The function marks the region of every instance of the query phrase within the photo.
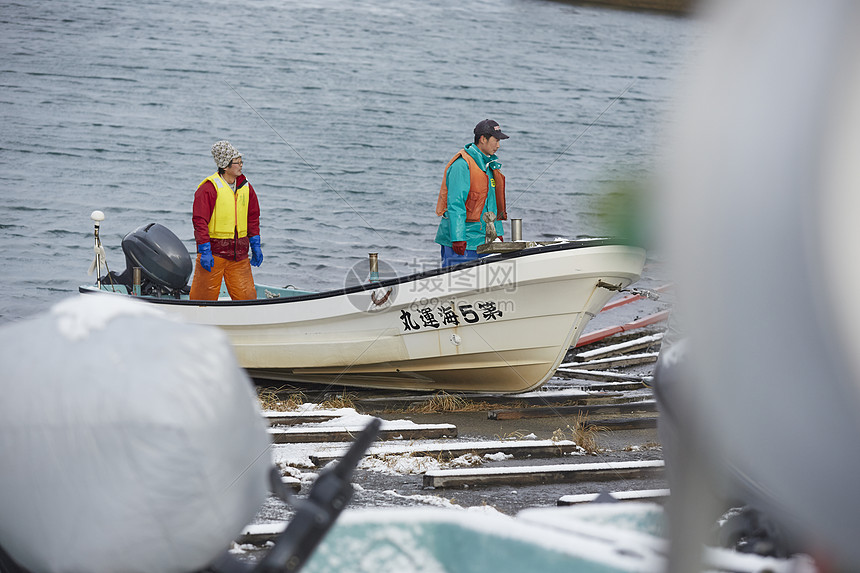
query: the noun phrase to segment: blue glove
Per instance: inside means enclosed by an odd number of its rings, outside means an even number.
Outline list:
[[[197,249],[201,256],[200,261],[201,266],[207,271],[211,271],[213,267],[214,263],[214,258],[211,252],[211,246],[209,242],[197,245]]]
[[[251,257],[250,264],[255,267],[259,267],[263,261],[263,256],[261,248],[261,240],[259,235],[249,237],[250,246],[252,253]]]

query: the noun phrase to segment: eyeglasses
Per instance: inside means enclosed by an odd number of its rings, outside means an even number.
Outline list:
[[[239,165],[243,164],[243,161],[240,157],[239,159],[231,161],[228,165],[241,164]]]

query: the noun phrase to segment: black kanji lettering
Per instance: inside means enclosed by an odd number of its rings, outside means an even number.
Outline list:
[[[427,307],[419,309],[419,315],[425,327],[439,328],[440,324],[436,319],[433,313],[431,308]]]
[[[503,315],[502,311],[498,309],[495,302],[490,301],[486,302],[477,304],[478,308],[482,310],[482,315],[485,320],[495,320]]]
[[[405,310],[401,310],[401,314],[400,319],[403,321],[404,331],[417,330],[420,328],[419,325],[412,320],[411,313]]]
[[[452,304],[452,306],[444,306],[437,309],[439,315],[442,319],[442,325],[452,325],[457,326],[460,324],[459,319]]]

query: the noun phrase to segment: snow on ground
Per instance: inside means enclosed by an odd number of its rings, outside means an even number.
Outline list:
[[[280,468],[283,474],[295,477],[305,482],[316,478],[317,473],[300,471],[316,468],[309,457],[316,452],[331,449],[345,450],[344,442],[318,442],[306,443],[272,444],[272,462]],[[436,459],[425,456],[412,456],[407,454],[403,456],[384,456],[365,458],[358,467],[397,474],[414,474],[442,467]],[[313,427],[363,427],[369,423],[373,416],[360,414],[353,408],[323,409],[314,404],[306,403],[297,410],[303,413],[319,413],[334,414],[338,416],[326,421],[293,425],[292,428]],[[410,420],[383,421],[383,429],[386,425],[401,428],[418,425]],[[455,464],[455,460],[449,461],[445,467],[449,467],[454,463],[456,468],[475,464],[461,456]]]
[[[364,427],[374,418],[374,416],[365,414],[359,414],[354,408],[324,409],[314,404],[305,404],[301,407],[303,412],[309,412],[331,414],[337,415],[337,417],[325,421],[307,424],[300,424],[292,427]],[[401,420],[382,420],[382,425],[381,429],[392,428],[407,428],[419,426],[415,422],[403,419]]]
[[[443,442],[432,440],[417,440],[399,447],[400,451],[388,453],[381,447],[379,452],[365,457],[358,465],[359,469],[375,471],[391,475],[412,475],[421,474],[434,470],[474,467],[487,462],[499,462],[514,457],[501,451],[480,456],[470,452],[449,460],[443,460],[441,456],[416,455],[416,451],[441,444],[450,445],[451,441]],[[283,475],[294,477],[307,484],[317,478],[317,472],[304,471],[317,469],[309,456],[319,452],[332,451],[345,451],[347,446],[342,442],[272,444],[272,459],[274,464],[279,467]],[[338,416],[326,421],[293,425],[292,428],[311,427],[361,427],[367,424],[374,416],[359,414],[353,408],[323,409],[314,404],[305,403],[297,411],[304,413],[324,413]],[[383,428],[387,425],[399,428],[417,426],[410,420],[396,420],[383,422]],[[536,440],[537,436],[530,434],[522,439]],[[264,412],[270,417],[275,412]],[[504,447],[500,443],[500,450]]]
[[[283,474],[304,480],[305,473],[299,470],[303,469],[311,469],[316,468],[309,456],[321,449],[332,448],[344,448],[343,442],[318,442],[316,443],[303,443],[273,444],[271,448],[273,463],[280,468]],[[294,411],[305,414],[312,413],[332,414],[338,416],[324,422],[306,423],[289,426],[293,428],[329,426],[346,427],[363,427],[369,423],[373,416],[359,414],[353,408],[324,409],[315,404],[305,403]],[[276,412],[266,411],[264,415],[288,414],[293,412]],[[404,420],[403,425],[414,425],[413,422]]]
[[[447,461],[441,461],[437,458],[429,456],[414,456],[409,454],[399,455],[370,456],[363,459],[358,468],[367,469],[393,475],[403,475],[422,474],[429,471],[450,468],[460,468],[478,466],[486,461],[496,461],[508,459],[514,457],[501,452],[481,456],[470,453],[465,454]]]
[[[463,510],[472,512],[501,515],[504,515],[493,507],[488,505],[482,505],[469,507],[465,508],[455,503],[453,500],[434,495],[423,495],[419,494],[413,495],[402,495],[393,490],[386,490],[383,493],[392,497],[405,500],[415,501],[425,505],[450,509]]]
[[[357,468],[395,475],[410,475],[421,474],[433,470],[469,467],[480,465],[486,461],[503,461],[514,457],[501,451],[483,456],[468,453],[452,459],[443,461],[438,457],[423,455],[416,455],[408,450],[417,450],[441,443],[433,440],[413,441],[403,451],[395,453],[381,453],[365,457]],[[313,454],[326,450],[346,451],[343,442],[318,442],[316,443],[272,444],[272,459],[274,464],[279,467],[283,475],[294,477],[306,484],[317,478],[317,473],[302,470],[317,469],[309,457]],[[367,415],[358,414],[354,409],[348,408],[333,410],[320,409],[313,404],[304,404],[299,410],[304,413],[312,412],[332,414],[337,414],[337,417],[327,421],[308,424],[300,424],[291,427],[317,427],[321,426],[334,427],[359,427],[367,424],[374,417]],[[388,421],[388,424],[406,427],[417,424],[409,420]],[[537,438],[533,434],[526,438],[533,439]]]
[[[543,388],[535,390],[517,394],[517,398],[526,399],[534,397],[547,398],[570,398],[570,399],[589,396],[589,392],[578,388],[569,388],[553,390]]]

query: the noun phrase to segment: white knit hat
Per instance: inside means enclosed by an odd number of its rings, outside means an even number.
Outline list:
[[[213,157],[218,168],[226,168],[233,159],[243,156],[226,140],[221,140],[212,145],[211,152]]]

